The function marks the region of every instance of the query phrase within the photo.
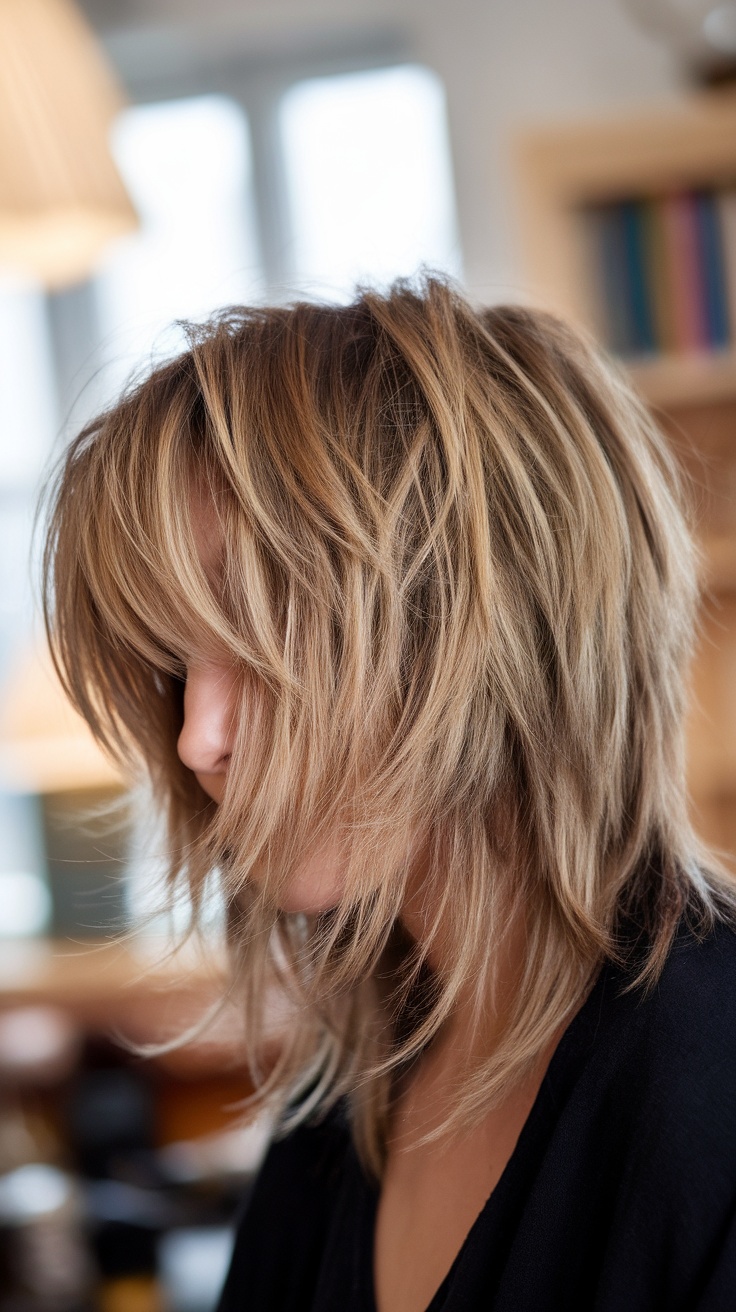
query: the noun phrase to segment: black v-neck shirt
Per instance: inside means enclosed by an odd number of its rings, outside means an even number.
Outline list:
[[[559,1043],[510,1160],[427,1311],[436,1312],[736,1312],[736,931],[720,923],[702,942],[682,925],[655,990],[646,998],[640,991],[622,993],[627,974],[608,963]],[[372,1272],[373,1236],[378,1194],[362,1172],[340,1109],[317,1125],[301,1127],[271,1146],[238,1227],[232,1263],[217,1312],[376,1312]]]

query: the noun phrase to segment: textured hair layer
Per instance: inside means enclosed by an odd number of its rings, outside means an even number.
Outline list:
[[[347,1094],[362,1158],[380,1174],[392,1082],[469,993],[480,1016],[493,1001],[494,968],[520,915],[527,935],[523,965],[498,1042],[459,1092],[447,1125],[491,1107],[526,1071],[585,998],[603,959],[620,957],[634,927],[640,983],[655,982],[683,914],[703,928],[734,905],[730,883],[700,847],[688,821],[683,768],[684,687],[695,625],[697,564],[676,463],[646,408],[589,341],[549,315],[514,306],[476,311],[441,278],[359,293],[352,304],[230,309],[189,332],[189,349],[135,387],[72,442],[51,491],[45,566],[45,613],[51,647],[65,688],[103,746],[119,761],[147,768],[155,795],[167,814],[171,885],[185,877],[197,906],[206,880],[217,871],[227,909],[234,975],[242,989],[250,1054],[261,1051],[266,993],[276,977],[301,1009],[299,1019],[257,1095],[303,1114]],[[176,754],[188,660],[207,649],[224,653],[238,672],[241,704],[223,801],[214,804]],[[301,862],[337,833],[345,847],[345,891],[339,905],[319,916],[279,911],[280,894]],[[193,490],[210,495],[224,541],[221,568],[214,582],[197,555],[191,510]],[[426,855],[421,895],[426,931],[418,943],[400,928],[419,835]]]

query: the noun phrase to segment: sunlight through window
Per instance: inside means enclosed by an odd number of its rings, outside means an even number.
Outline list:
[[[293,234],[293,276],[299,291],[343,298],[349,296],[356,280],[382,284],[397,276],[413,274],[422,263],[460,277],[461,269],[444,95],[441,81],[427,69],[405,66],[309,80],[297,84],[283,97],[281,123]]]
[[[247,120],[241,108],[226,97],[212,95],[130,108],[116,122],[112,143],[116,161],[141,218],[142,229],[118,248],[95,286],[103,336],[107,387],[113,394],[131,370],[184,345],[180,329],[169,327],[175,319],[201,319],[220,306],[252,300],[262,295],[263,287],[251,201],[251,159]]]

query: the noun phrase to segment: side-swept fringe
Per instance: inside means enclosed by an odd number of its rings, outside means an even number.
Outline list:
[[[431,278],[359,294],[351,305],[231,309],[191,331],[189,349],[132,390],[72,442],[52,486],[45,563],[45,616],[54,659],[66,691],[107,751],[137,770],[143,764],[168,822],[171,886],[186,877],[196,905],[208,875],[218,869],[227,910],[234,977],[241,991],[259,1101],[273,1101],[297,1120],[347,1094],[363,1160],[380,1175],[392,1083],[435,1035],[470,988],[478,1018],[494,1003],[495,967],[512,925],[525,918],[527,950],[511,1008],[495,1047],[459,1092],[444,1128],[482,1113],[520,1079],[585,997],[603,959],[625,956],[622,925],[636,926],[646,944],[636,983],[654,984],[683,914],[704,930],[736,904],[730,879],[701,847],[688,821],[683,762],[685,681],[695,628],[698,566],[679,469],[655,424],[624,378],[585,338],[546,314],[509,306],[476,312],[444,279]],[[209,649],[227,653],[242,677],[240,714],[224,798],[216,807],[176,755],[187,663]],[[338,906],[320,916],[286,915],[279,898],[303,859],[336,834],[345,844],[345,893]],[[290,1038],[267,1073],[259,1068],[265,996],[277,980],[299,1013]],[[193,485],[214,504],[225,548],[217,588],[198,559],[190,513]],[[400,928],[419,841],[423,855],[426,934],[415,943]]]

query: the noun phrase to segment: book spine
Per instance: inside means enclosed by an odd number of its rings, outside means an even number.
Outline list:
[[[599,251],[601,298],[605,308],[606,332],[607,343],[614,352],[624,356],[632,353],[636,348],[635,331],[628,288],[626,250],[621,208],[618,204],[609,204],[594,208],[593,220]]]
[[[662,203],[663,229],[666,241],[666,262],[671,293],[672,330],[676,351],[702,350],[708,346],[708,333],[700,259],[698,225],[694,197],[688,193],[680,193],[667,197]]]
[[[647,272],[646,249],[647,244],[644,206],[640,201],[626,200],[620,206],[625,258],[625,277],[634,337],[633,348],[636,353],[656,352],[657,346],[654,318],[654,311]]]
[[[682,192],[654,200],[631,200],[591,206],[585,211],[585,238],[592,299],[600,334],[613,351],[623,356],[725,349],[736,342],[736,187],[719,192]]]
[[[716,201],[718,210],[723,256],[725,296],[728,320],[730,346],[736,346],[736,188],[732,188],[717,194]]]
[[[665,216],[665,204],[660,200],[651,200],[643,203],[643,218],[645,238],[647,278],[649,282],[653,313],[655,335],[658,349],[663,352],[670,353],[676,350],[678,344],[675,330],[676,312],[674,302],[671,261],[669,257],[668,238]]]
[[[725,264],[718,210],[714,193],[700,192],[694,198],[697,221],[700,269],[703,294],[708,345],[714,349],[721,349],[728,345],[730,335],[729,330]]]

